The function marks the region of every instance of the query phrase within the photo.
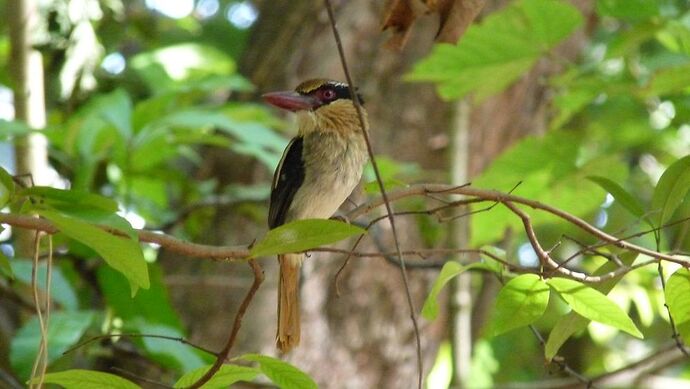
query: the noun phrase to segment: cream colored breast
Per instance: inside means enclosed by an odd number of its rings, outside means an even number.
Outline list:
[[[314,133],[304,135],[303,154],[309,156],[305,162],[305,178],[300,190],[296,193],[288,213],[288,220],[311,218],[329,218],[335,213],[357,185],[361,177],[363,167],[367,160],[366,147],[361,134],[346,138],[336,133]]]

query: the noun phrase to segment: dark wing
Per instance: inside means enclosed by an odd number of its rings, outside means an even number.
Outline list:
[[[279,226],[285,223],[286,216],[295,194],[302,184],[305,176],[304,167],[304,163],[302,159],[303,137],[297,137],[292,139],[286,148],[274,175],[270,199],[270,205],[268,219],[268,224],[271,229]]]

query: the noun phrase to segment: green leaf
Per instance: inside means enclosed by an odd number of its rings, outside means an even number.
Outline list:
[[[228,76],[234,73],[236,66],[232,58],[223,52],[212,46],[196,43],[181,43],[139,54],[133,57],[130,62],[133,69],[139,73],[141,77],[151,90],[158,94],[172,90],[183,90],[188,86],[193,88],[213,76]]]
[[[686,343],[690,343],[690,270],[686,268],[682,268],[673,273],[666,283],[665,294],[666,305],[668,305],[670,313],[673,318],[678,332]]]
[[[291,222],[268,231],[265,237],[254,245],[250,252],[250,257],[256,257],[287,253],[296,253],[324,245],[334,243],[352,236],[366,233],[365,229],[349,224],[333,220],[315,219],[308,219]]]
[[[499,156],[480,176],[473,180],[473,186],[506,191],[513,189],[514,194],[552,205],[577,216],[584,217],[599,208],[605,197],[595,184],[583,178],[605,171],[610,179],[623,180],[627,173],[627,167],[615,156],[605,156],[590,160],[583,164],[578,159],[583,138],[571,131],[552,131],[541,137],[526,137]],[[472,231],[472,246],[481,246],[490,244],[503,236],[506,228],[517,230],[523,230],[522,222],[506,208],[501,206],[496,206],[489,212],[480,212],[471,217]],[[525,210],[532,218],[532,223],[536,227],[549,223],[563,223],[548,213]],[[474,210],[484,208],[490,204],[473,206]]]
[[[679,159],[669,166],[662,175],[657,184],[653,194],[651,205],[651,210],[660,212],[657,218],[658,226],[664,225],[671,217],[683,201],[690,188],[690,155]]]
[[[672,52],[686,54],[686,55],[690,54],[690,31],[682,20],[667,20],[656,33],[655,38],[665,47]]]
[[[76,293],[63,271],[67,264],[58,262],[53,267],[51,271],[51,290],[50,294],[53,300],[60,304],[60,307],[64,310],[74,311],[79,309],[79,301]],[[28,260],[16,259],[11,262],[12,269],[18,281],[27,285],[31,285],[33,266],[33,262]],[[47,266],[45,262],[41,262],[36,270],[37,282],[37,286],[41,291],[45,291],[44,288],[46,284]]]
[[[458,99],[474,91],[476,100],[481,100],[502,90],[531,68],[537,59],[574,31],[582,22],[582,17],[577,9],[565,2],[549,0],[523,0],[513,3],[500,11],[490,14],[480,25],[471,25],[458,45],[442,44],[436,46],[430,56],[415,65],[412,73],[407,75],[407,79],[413,81],[431,81],[437,83],[439,94],[446,99]]]
[[[0,140],[7,140],[11,137],[18,136],[22,136],[27,134],[33,131],[27,124],[21,121],[17,120],[14,121],[0,120]]]
[[[149,264],[150,289],[140,290],[135,297],[131,298],[128,292],[129,285],[121,275],[110,267],[100,267],[96,273],[98,284],[108,306],[116,316],[124,319],[123,331],[144,334],[154,334],[180,338],[186,337],[182,324],[170,301],[168,290],[164,281],[162,271],[157,263]],[[190,347],[174,340],[146,337],[131,339],[134,343],[142,349],[148,357],[166,367],[184,372],[203,366],[208,362],[203,359],[205,355]]]
[[[610,300],[607,296],[596,290],[576,281],[564,278],[555,277],[546,281],[570,306],[574,311],[588,319],[617,328],[639,338],[643,338],[642,334],[637,328],[633,322],[621,308]]]
[[[63,207],[68,207],[73,208],[76,204],[81,208],[93,208],[112,213],[117,212],[118,208],[117,202],[111,199],[96,194],[75,190],[63,190],[50,187],[34,186],[25,189],[21,191],[21,195],[26,196],[34,196],[40,199],[44,203],[59,210]]]
[[[596,10],[599,15],[623,19],[631,21],[637,21],[651,18],[651,17],[659,15],[661,2],[650,0],[597,0],[596,5]]]
[[[481,247],[481,252],[480,254],[483,260],[487,267],[488,271],[499,274],[503,272],[505,265],[500,261],[507,261],[506,256],[506,251],[496,246],[487,245]]]
[[[567,314],[559,318],[548,337],[545,347],[545,358],[550,361],[557,353],[560,348],[572,335],[585,329],[590,321],[573,310]],[[622,275],[602,283],[596,284],[594,287],[602,293],[607,294],[613,289],[623,276]],[[599,275],[607,273],[616,269],[618,265],[611,261],[607,261],[592,274]],[[632,264],[637,256],[637,253],[629,254],[623,253],[620,257],[622,263],[628,266]]]
[[[647,89],[644,91],[646,95],[651,96],[667,95],[673,93],[686,91],[690,86],[690,64],[684,64],[686,65],[674,66],[661,69],[653,74],[652,79]]]
[[[542,316],[546,309],[549,299],[549,288],[545,282],[536,275],[532,274],[523,274],[511,280],[503,286],[496,299],[494,315],[492,319],[490,333],[495,336],[513,329],[529,325]]]
[[[275,384],[282,389],[302,389],[317,388],[316,383],[306,373],[291,365],[278,359],[262,355],[254,354],[246,354],[238,358],[244,360],[258,362],[260,371],[264,374]]]
[[[96,97],[96,107],[100,117],[115,128],[123,139],[129,139],[132,134],[132,110],[133,112],[132,102],[126,91],[119,89],[109,94]]]
[[[0,273],[4,275],[7,278],[12,279],[16,278],[13,271],[9,260],[2,250],[0,248]]]
[[[92,322],[94,318],[94,313],[86,311],[71,311],[67,312],[53,312],[48,323],[48,362],[50,363],[61,357],[63,352],[78,341]],[[38,351],[41,336],[38,318],[35,316],[23,325],[12,339],[10,353],[10,360],[12,368],[17,374],[19,378],[24,380],[29,379],[34,361]]]
[[[154,164],[146,160],[147,156],[161,154],[160,147],[170,140],[169,131],[182,129],[186,132],[195,131],[208,137],[210,130],[217,129],[232,136],[237,142],[232,142],[231,147],[235,152],[254,157],[272,168],[277,164],[287,141],[262,122],[247,119],[243,116],[243,112],[231,109],[221,112],[198,109],[191,109],[177,112],[173,112],[152,123],[143,130],[137,137],[134,156],[139,163]],[[155,159],[160,160],[167,156],[163,155]]]
[[[152,359],[159,362],[163,365],[178,370],[176,371],[186,372],[201,367],[208,362],[201,357],[199,352],[191,347],[175,340],[150,337],[144,337],[140,339],[135,339],[138,345],[140,340],[146,352]],[[164,325],[153,323],[140,318],[124,324],[126,329],[132,328],[134,332],[142,334],[153,334],[182,339],[186,337],[182,330]]]
[[[98,285],[109,308],[128,325],[137,319],[141,319],[145,323],[162,325],[182,332],[183,327],[178,315],[172,305],[169,297],[169,293],[159,264],[154,263],[149,265],[148,271],[151,285],[148,289],[139,291],[136,296],[130,297],[128,293],[129,286],[127,280],[111,267],[102,267],[97,270],[96,275]],[[140,327],[137,323],[134,327]]]
[[[84,221],[94,224],[108,226],[118,230],[126,234],[132,239],[136,239],[136,233],[129,222],[122,217],[116,214],[118,210],[118,205],[116,201],[106,197],[92,193],[76,190],[64,190],[47,187],[31,187],[21,191],[21,195],[34,197],[39,199],[38,204],[33,207],[39,213],[46,208],[57,210],[62,214]]]
[[[639,200],[635,198],[619,185],[613,181],[607,178],[599,176],[589,176],[588,179],[597,184],[613,196],[615,200],[619,202],[621,206],[622,206],[636,217],[641,218],[644,216],[645,212],[643,207]]]
[[[454,261],[449,261],[444,264],[439,274],[434,283],[430,292],[425,301],[421,312],[423,317],[429,320],[433,320],[438,316],[439,306],[437,299],[444,286],[453,278],[468,270],[473,269],[482,268],[480,269],[492,270],[488,264],[480,262],[476,262],[468,265],[462,265]]]
[[[130,282],[131,296],[135,295],[138,288],[148,289],[150,285],[147,266],[139,243],[131,239],[113,235],[89,223],[49,210],[39,210],[40,215],[51,221],[63,234],[93,249],[112,267],[122,273]]]
[[[561,347],[572,335],[585,329],[590,320],[578,314],[574,311],[572,311],[561,318],[550,332],[547,342],[545,345],[545,356],[546,360],[551,361]]]
[[[14,194],[15,189],[15,185],[12,176],[4,169],[0,166],[0,208],[4,207],[12,198]]]
[[[226,388],[235,383],[241,381],[250,382],[261,372],[256,368],[227,364],[223,364],[216,373],[207,383],[203,385],[203,389],[217,389]],[[173,388],[184,388],[190,386],[204,375],[210,368],[210,366],[204,366],[191,371],[182,376],[175,384]]]
[[[43,378],[44,383],[56,384],[68,389],[101,389],[105,388],[114,389],[138,389],[141,387],[128,380],[113,374],[98,371],[78,369],[64,371],[46,374]],[[28,383],[36,384],[40,381],[40,377],[36,377]]]

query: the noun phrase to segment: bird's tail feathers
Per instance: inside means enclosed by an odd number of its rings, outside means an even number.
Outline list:
[[[276,342],[277,346],[281,352],[286,353],[299,344],[300,340],[300,319],[299,296],[299,287],[300,269],[304,254],[285,254],[278,256],[280,267],[278,303],[278,326],[276,338]]]

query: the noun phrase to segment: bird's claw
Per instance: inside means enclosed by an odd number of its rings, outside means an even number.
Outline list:
[[[329,219],[332,220],[334,220],[342,222],[349,224],[351,224],[350,220],[344,215],[336,215],[338,216],[333,216]]]

